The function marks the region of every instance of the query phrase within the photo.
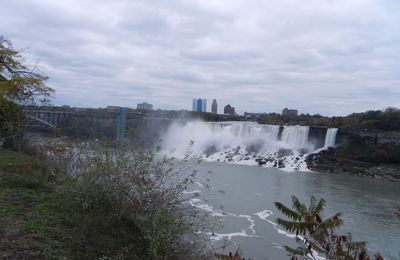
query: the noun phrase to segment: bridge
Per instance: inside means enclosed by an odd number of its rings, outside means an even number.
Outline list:
[[[24,109],[24,111],[27,117],[28,125],[28,126],[33,127],[38,127],[55,128],[69,126],[71,123],[72,115],[73,113],[69,111],[63,111],[41,110],[32,110]]]

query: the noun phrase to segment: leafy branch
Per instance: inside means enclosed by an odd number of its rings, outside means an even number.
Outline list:
[[[312,196],[308,207],[299,201],[297,197],[292,196],[292,209],[279,202],[275,202],[275,205],[280,212],[289,219],[278,218],[276,222],[287,231],[296,234],[296,241],[301,245],[296,248],[285,246],[285,249],[292,255],[292,259],[297,259],[297,256],[304,257],[308,256],[316,259],[317,254],[323,254],[327,259],[344,260],[367,259],[366,246],[366,242],[353,242],[350,234],[345,235],[336,233],[336,229],[342,225],[341,213],[337,213],[330,217],[324,220],[321,216],[327,202],[323,199],[317,200]]]

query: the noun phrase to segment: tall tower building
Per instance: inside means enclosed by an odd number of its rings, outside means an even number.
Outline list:
[[[194,98],[192,104],[192,111],[195,112],[197,111],[197,100],[198,99]]]
[[[213,99],[212,103],[211,112],[215,114],[217,114],[217,112],[218,114],[217,103],[216,99]]]
[[[208,100],[204,99],[202,101],[202,112],[207,112],[207,101]]]
[[[193,99],[192,108],[193,111],[196,112],[206,112],[207,110],[207,101],[208,100],[199,98],[197,99]]]
[[[196,111],[198,112],[202,112],[202,99],[198,98],[200,99],[197,99],[196,104]]]

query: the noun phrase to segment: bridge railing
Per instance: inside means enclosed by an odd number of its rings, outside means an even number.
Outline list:
[[[71,123],[72,115],[73,113],[69,111],[60,111],[40,110],[24,110],[29,120],[30,119],[35,120],[37,123],[45,125],[49,127],[54,128],[62,126],[66,126],[70,124]]]

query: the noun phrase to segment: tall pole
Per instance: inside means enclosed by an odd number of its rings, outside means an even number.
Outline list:
[[[126,120],[126,113],[125,108],[121,107],[119,107],[118,110],[118,114],[117,131],[117,136],[116,134],[117,140],[121,140],[121,139],[125,138],[125,134]]]

